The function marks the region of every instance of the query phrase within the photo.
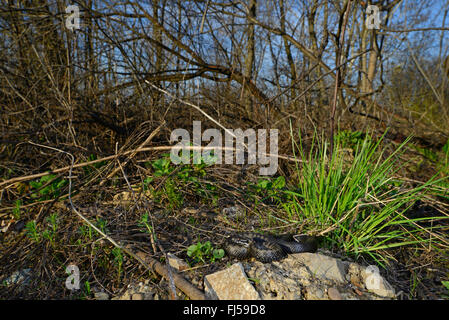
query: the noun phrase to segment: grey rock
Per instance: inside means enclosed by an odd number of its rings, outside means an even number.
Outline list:
[[[246,273],[249,278],[253,280],[255,288],[262,299],[266,300],[271,299],[286,299],[290,300],[305,299],[321,300],[321,299],[344,300],[375,299],[379,299],[379,296],[361,287],[354,286],[350,281],[351,278],[354,282],[363,282],[363,277],[361,271],[366,268],[354,263],[350,263],[345,261],[318,253],[303,253],[290,255],[286,258],[280,261],[270,263],[252,262],[248,262],[244,264]],[[383,295],[382,299],[392,298],[392,295]],[[354,288],[360,288],[357,292]]]
[[[258,300],[260,299],[259,295],[249,281],[241,263],[237,263],[226,269],[210,274],[205,277],[204,281],[206,297],[209,299],[220,300]]]
[[[103,292],[98,292],[94,293],[94,296],[96,300],[109,300],[109,295],[107,293]]]
[[[16,285],[20,284],[20,285],[24,286],[28,285],[31,279],[32,271],[32,269],[27,268],[29,269],[23,269],[15,272],[9,277],[5,280],[5,284],[8,286],[12,285]]]
[[[262,263],[258,261],[248,261],[237,263],[226,269],[205,276],[203,283],[196,283],[195,278],[191,281],[199,287],[204,286],[207,299],[269,300],[298,300],[302,299],[315,300],[366,300],[395,299],[394,290],[388,282],[380,276],[376,278],[371,269],[353,262],[349,262],[324,254],[320,249],[320,253],[305,253],[293,254],[282,260],[269,263]],[[162,297],[148,286],[150,281],[142,282],[129,286],[123,296],[111,299],[132,300],[158,300],[167,298]],[[165,280],[161,280],[161,285],[165,285]]]
[[[351,283],[353,285],[359,288],[366,288],[370,292],[375,294],[380,297],[389,298],[396,298],[395,290],[380,274],[379,268],[376,266],[372,266],[364,267],[359,265],[355,263],[350,263],[349,265],[347,277]]]
[[[222,209],[222,214],[227,217],[232,219],[236,219],[241,218],[245,216],[245,210],[240,205],[236,205],[234,206],[226,207]]]
[[[346,279],[353,285],[360,288],[364,286],[363,284],[363,280],[361,275],[362,271],[362,267],[359,265],[355,263],[350,263],[348,268],[348,272],[346,276]]]
[[[313,285],[308,287],[305,290],[305,296],[306,300],[327,300],[322,289],[318,286]]]
[[[343,299],[339,291],[334,287],[330,287],[327,292],[328,296],[330,300],[341,300]]]
[[[144,300],[144,295],[141,293],[134,293],[132,296],[132,300]]]
[[[348,264],[338,259],[321,254],[317,253],[300,253],[293,255],[296,259],[304,264],[309,270],[312,274],[319,278],[323,278],[331,280],[342,283],[346,282],[345,281],[345,276],[348,268]]]
[[[263,300],[298,300],[302,298],[301,289],[302,287],[300,282],[296,279],[290,276],[280,268],[277,268],[275,264],[264,264],[259,262],[255,262],[252,268],[249,269],[247,275],[254,280],[257,285],[259,294]]]
[[[155,300],[154,297],[154,293],[152,292],[146,292],[144,293],[143,294],[143,300]]]
[[[127,291],[122,295],[121,295],[119,299],[122,300],[131,300],[131,295],[129,291]]]
[[[394,289],[385,279],[381,276],[377,267],[368,266],[362,270],[361,275],[366,287],[368,291],[373,293],[381,297],[391,298],[395,298],[396,296]]]

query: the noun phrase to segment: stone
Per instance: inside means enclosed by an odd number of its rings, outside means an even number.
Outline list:
[[[154,294],[153,292],[144,292],[143,296],[143,300],[153,300]]]
[[[350,283],[351,279],[354,283],[363,283],[360,273],[365,268],[357,264],[326,256],[320,253],[313,254],[307,253],[290,255],[286,258],[279,261],[269,263],[253,262],[248,262],[244,264],[246,273],[250,279],[253,279],[255,289],[263,300],[291,300],[302,299],[323,300],[327,299],[336,300],[379,299],[379,296],[365,289],[364,284],[360,288],[363,292],[357,294],[357,287]],[[380,299],[387,299],[385,296]]]
[[[288,255],[285,259],[268,263],[262,263],[258,261],[246,261],[237,263],[226,269],[206,276],[203,282],[197,282],[192,279],[192,283],[200,287],[205,287],[206,299],[234,299],[251,300],[255,299],[272,300],[298,300],[302,299],[315,300],[382,300],[395,298],[394,291],[388,282],[379,275],[378,269],[374,266],[364,267],[354,262],[344,261],[339,258],[328,256],[323,250],[316,253],[301,253]],[[135,299],[135,293],[140,294],[137,299],[150,300],[165,299],[148,286],[149,281],[144,281],[129,287],[120,299]],[[162,277],[160,285],[166,286],[166,282]]]
[[[330,287],[327,292],[328,296],[330,300],[342,300],[342,297],[338,290],[334,287]]]
[[[5,283],[7,286],[12,285],[17,285],[19,284],[23,286],[29,284],[29,283],[31,279],[32,269],[27,268],[29,269],[23,269],[19,271],[14,272],[10,277],[5,280]]]
[[[94,296],[96,300],[109,300],[109,295],[107,293],[103,292],[98,292],[94,293]]]
[[[224,208],[223,207],[222,214],[228,218],[234,219],[243,218],[245,215],[245,210],[239,205],[234,205],[236,206],[232,206]]]
[[[319,278],[324,278],[338,282],[343,283],[345,282],[345,276],[348,268],[348,264],[338,259],[321,254],[317,253],[299,253],[293,255],[296,259],[304,264],[309,270],[312,274]]]
[[[121,297],[120,295],[120,300],[131,300],[131,296],[129,292],[127,290]]]
[[[208,275],[204,278],[205,292],[207,299],[221,300],[259,300],[260,296],[248,280],[243,267],[241,263],[237,263],[228,268]]]
[[[347,279],[350,283],[358,288],[362,288],[363,287],[362,282],[363,282],[361,276],[361,266],[355,263],[350,263],[348,268]]]
[[[144,300],[144,295],[141,293],[134,293],[132,296],[132,300]]]
[[[377,267],[373,266],[368,266],[362,270],[361,275],[364,283],[367,290],[381,297],[396,298],[396,295],[392,286],[381,276]]]
[[[305,296],[306,300],[327,300],[324,295],[324,292],[317,286],[312,285],[312,286],[307,287],[306,290]]]
[[[250,268],[247,272],[248,276],[256,282],[256,289],[263,300],[298,300],[302,298],[301,288],[302,287],[298,280],[285,272],[282,268],[282,264],[278,265],[274,263],[268,264],[264,264],[260,262],[254,262],[254,268]]]

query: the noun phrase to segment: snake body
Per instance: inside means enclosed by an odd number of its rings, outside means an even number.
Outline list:
[[[248,232],[243,232],[229,237],[224,246],[224,249],[229,256],[238,258],[239,259],[244,259],[252,257],[264,263],[275,261],[285,258],[289,253],[314,252],[317,250],[317,243],[315,237],[304,235],[286,235],[280,236],[264,235]]]

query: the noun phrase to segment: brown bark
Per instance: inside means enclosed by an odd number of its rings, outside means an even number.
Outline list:
[[[296,98],[296,94],[295,83],[296,83],[297,79],[296,67],[293,59],[291,51],[290,44],[286,39],[283,39],[288,64],[290,68],[291,78],[291,98],[292,100]],[[280,24],[282,32],[286,33],[286,22],[285,15],[284,0],[280,0],[279,2],[280,14]]]
[[[243,74],[246,79],[252,79],[253,75],[253,71],[255,58],[255,27],[254,23],[250,20],[248,20],[247,35],[247,45],[245,63],[244,68],[244,72]],[[251,116],[254,111],[251,96],[246,89],[244,95],[245,107],[247,116]],[[256,0],[250,0],[249,7],[249,11],[248,16],[252,18],[256,18],[256,14],[257,2]]]
[[[449,55],[448,55],[445,60],[443,66],[444,66],[444,70],[448,78],[449,78]]]

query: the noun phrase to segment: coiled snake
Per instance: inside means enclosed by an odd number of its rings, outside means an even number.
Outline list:
[[[252,257],[264,263],[280,260],[288,255],[286,254],[305,252],[315,252],[317,249],[317,242],[315,237],[304,235],[293,235],[273,236],[265,235],[249,232],[234,234],[228,238],[224,245],[224,249],[228,255],[240,259],[244,259]]]

